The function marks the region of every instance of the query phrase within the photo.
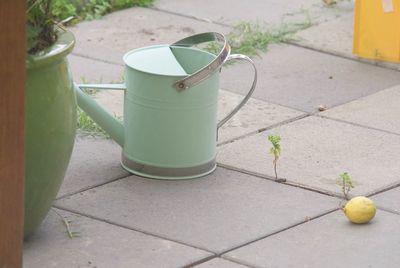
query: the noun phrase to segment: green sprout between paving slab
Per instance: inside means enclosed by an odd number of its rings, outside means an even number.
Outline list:
[[[270,153],[274,156],[273,163],[274,170],[275,176],[275,180],[278,182],[284,182],[287,180],[285,179],[280,179],[278,178],[277,169],[277,163],[281,153],[281,144],[280,146],[281,137],[277,135],[269,135],[267,139],[271,142],[272,146],[270,149]]]
[[[337,182],[341,186],[343,195],[343,200],[339,204],[340,209],[342,210],[350,222],[357,224],[365,224],[371,221],[374,217],[376,213],[376,206],[373,200],[364,196],[357,196],[350,199],[349,194],[351,188],[354,188],[354,184],[350,176],[347,172],[343,172],[345,173],[340,174]],[[345,204],[341,203],[345,200]]]
[[[338,185],[341,186],[343,195],[343,197],[345,200],[349,200],[349,193],[352,187],[353,189],[354,187],[352,180],[350,176],[347,172],[343,172],[345,173],[340,174],[338,179],[337,180]]]
[[[52,210],[60,219],[64,225],[65,227],[67,236],[71,239],[80,236],[80,232],[76,231],[72,231],[70,224],[73,222],[70,219],[69,221],[67,216],[65,216],[61,215],[56,209],[52,208]]]

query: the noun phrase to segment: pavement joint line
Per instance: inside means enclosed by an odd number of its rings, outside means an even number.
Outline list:
[[[293,110],[303,113],[311,113],[295,107],[289,106],[288,105],[275,102],[256,97],[252,94],[251,98],[248,100],[252,100],[251,99],[260,101],[266,104],[271,104],[279,106]],[[246,97],[242,93],[234,91],[230,89],[226,88],[219,88],[222,90],[228,91],[237,95],[239,95],[243,97]],[[257,85],[255,91],[258,89]],[[267,53],[269,52],[265,52],[265,54]],[[248,105],[247,102],[246,105]],[[255,64],[257,65],[256,62]],[[229,67],[228,65],[227,67]]]
[[[311,111],[302,110],[295,107],[290,106],[267,100],[255,97],[251,97],[251,99],[257,100],[263,102],[267,104],[271,104],[279,106],[300,112],[309,116],[319,116],[325,118],[339,121],[341,119],[335,119],[328,116],[321,115],[322,111],[318,111],[318,110],[310,112]],[[358,97],[354,99],[328,107],[329,108],[324,111],[327,111],[342,105],[348,104],[349,103],[360,99],[361,98],[370,96],[384,90],[388,89],[389,88],[385,88],[383,89],[378,91],[364,96]],[[238,93],[233,90],[226,88],[221,88],[221,90],[229,91],[229,92],[244,96],[240,93]],[[353,122],[343,121],[343,122],[347,123],[351,123]],[[400,135],[400,133],[396,133],[394,132],[391,134],[396,134]],[[368,126],[361,125],[360,126],[366,127]],[[355,124],[357,123],[352,123]]]
[[[218,256],[222,259],[232,262],[237,263],[246,267],[253,268],[267,268],[264,266],[259,266],[254,264],[250,264],[243,260],[236,259],[222,256]],[[266,267],[269,268],[271,267]]]
[[[291,118],[288,119],[277,123],[270,126],[259,129],[258,129],[257,133],[265,132],[265,131],[278,127],[295,122],[308,117],[312,115],[309,115],[311,114],[305,113],[304,114]]]
[[[204,258],[194,262],[188,265],[181,267],[184,268],[191,268],[206,262],[211,260],[219,258],[235,263],[242,265],[246,267],[253,268],[257,268],[259,267],[251,266],[244,264],[236,260],[235,261],[229,260],[220,256],[214,255],[216,256],[212,256],[206,257]]]
[[[311,217],[306,220],[301,221],[286,227],[282,229],[263,236],[253,240],[229,249],[217,255],[219,257],[227,253],[238,249],[254,243],[267,238],[278,234],[304,224],[312,221],[319,218],[323,217],[332,213],[340,210],[340,208],[335,208],[326,211],[316,216],[312,217]],[[232,259],[227,258],[230,260]]]
[[[191,15],[188,15],[181,13],[167,10],[158,8],[156,7],[149,7],[148,9],[174,15],[191,19],[204,22],[218,25],[226,27],[233,28],[233,26],[228,24],[223,23],[214,21],[210,19],[206,18],[199,17]]]
[[[274,128],[288,124],[305,118],[310,116],[310,115],[305,113],[305,114],[294,117],[277,123],[271,125],[267,127],[264,127],[248,133],[233,138],[223,142],[217,144],[217,147],[222,146],[227,144],[232,143],[236,141],[244,139],[248,137],[253,136],[259,133],[261,133]]]
[[[223,168],[234,171],[253,176],[263,179],[267,180],[284,185],[285,185],[313,192],[327,196],[338,198],[342,199],[342,196],[340,194],[333,192],[327,191],[323,189],[315,188],[305,185],[300,184],[293,182],[288,181],[284,182],[277,182],[274,177],[259,173],[250,171],[221,163],[217,162],[217,166],[221,168]]]
[[[120,66],[125,66],[124,64],[112,61],[102,59],[86,55],[80,53],[76,53],[74,52],[70,54],[77,57],[79,57],[91,60],[98,61],[104,63]]]
[[[129,226],[111,221],[111,220],[104,219],[87,213],[81,212],[76,210],[53,204],[54,208],[62,210],[81,216],[98,221],[105,223],[125,229],[141,233],[150,236],[164,240],[166,240],[186,246],[196,249],[201,250],[214,255],[215,256],[218,254],[208,249],[197,246],[184,242],[172,239],[173,238],[166,237],[156,234],[140,229],[133,228]]]
[[[260,266],[252,264],[246,263],[245,261],[236,259],[230,259],[226,257],[222,256],[219,256],[219,258],[235,263],[242,265],[246,267],[253,268],[266,268],[261,266]]]
[[[196,261],[182,267],[183,268],[190,268],[200,264],[204,263],[213,259],[217,258],[217,256],[213,255],[215,256],[209,256]]]
[[[82,189],[69,193],[67,193],[56,198],[55,200],[60,200],[67,197],[70,197],[77,194],[82,193],[89,190],[111,183],[118,181],[131,176],[134,175],[129,173],[130,174],[120,176],[112,179],[108,181],[101,183],[97,184],[82,188]]]
[[[398,183],[393,184],[381,189],[377,190],[374,192],[368,194],[367,197],[371,197],[376,195],[379,194],[383,193],[396,188],[399,187],[400,187],[400,182],[396,182]]]
[[[290,41],[286,42],[286,44],[306,49],[324,54],[325,54],[353,61],[359,63],[377,67],[380,68],[393,70],[399,72],[400,72],[396,67],[393,67],[386,65],[385,66],[386,62],[381,63],[377,61],[376,62],[372,61],[369,61],[365,59],[349,56],[342,54],[343,53],[332,52],[316,48],[311,46],[303,45],[298,43],[297,44],[295,40]]]
[[[207,257],[203,259],[193,263],[188,266],[184,266],[184,268],[187,267],[192,267],[196,265],[200,264],[215,258],[220,258],[249,267],[257,267],[259,266],[254,266],[247,263],[241,262],[240,260],[232,259],[228,258],[230,257],[224,257],[223,255],[227,253],[246,246],[274,235],[288,230],[296,227],[305,223],[307,223],[313,220],[327,215],[336,211],[340,209],[341,208],[335,208],[322,213],[322,214],[306,219],[308,220],[298,222],[283,229],[274,232],[263,236],[259,238],[252,240],[229,249],[217,254],[214,256]]]
[[[400,212],[390,209],[380,206],[377,206],[377,209],[382,210],[389,213],[393,214],[400,215]]]
[[[222,146],[227,144],[232,143],[239,140],[252,136],[261,132],[258,130],[256,130],[236,137],[230,139],[217,144],[217,147]]]
[[[339,122],[344,123],[358,127],[368,129],[385,133],[397,136],[400,136],[400,133],[390,131],[381,129],[368,126],[361,124],[356,123],[347,121],[342,119],[339,119],[323,115],[319,114],[315,114],[316,117],[320,117],[321,118],[330,120]]]
[[[299,112],[309,114],[313,114],[295,107],[289,106],[285,104],[281,104],[276,102],[274,102],[260,98],[256,97],[252,95],[250,99],[248,100],[252,100],[251,99],[260,101],[266,104],[271,104],[286,108]],[[235,94],[240,95],[243,97],[245,97],[243,94],[227,88],[220,88],[220,90],[223,90],[228,91]],[[255,92],[258,89],[256,85],[256,89]],[[267,51],[266,53],[268,53]],[[248,105],[247,103],[246,105]]]

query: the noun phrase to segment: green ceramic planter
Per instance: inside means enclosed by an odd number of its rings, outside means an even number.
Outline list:
[[[73,35],[69,32],[65,32],[60,35],[56,44],[39,54],[27,60],[27,75],[25,105],[25,166],[26,170],[25,183],[25,214],[24,235],[26,239],[43,220],[49,211],[62,183],[70,158],[74,143],[76,128],[76,99],[73,87],[73,83],[66,57],[72,50],[75,42]]]

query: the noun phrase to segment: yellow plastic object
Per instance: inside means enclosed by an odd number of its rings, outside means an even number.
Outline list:
[[[353,53],[363,58],[386,61],[396,62],[400,62],[400,0],[356,0],[355,5],[354,31],[353,44]]]

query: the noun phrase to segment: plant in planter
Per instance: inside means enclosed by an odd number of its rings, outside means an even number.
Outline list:
[[[27,54],[26,67],[27,75],[25,99],[25,166],[26,170],[25,181],[25,216],[24,233],[25,237],[32,233],[46,216],[61,185],[69,162],[74,142],[76,127],[76,102],[73,88],[73,84],[66,57],[72,50],[75,42],[73,35],[58,25],[52,18],[51,11],[52,5],[51,0],[27,0]]]

